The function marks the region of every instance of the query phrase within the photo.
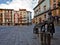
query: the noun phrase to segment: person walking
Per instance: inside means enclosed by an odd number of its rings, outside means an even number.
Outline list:
[[[35,26],[33,30],[33,33],[37,35],[39,38],[39,29]]]
[[[47,32],[50,32],[51,34],[52,39],[53,37],[53,33],[55,33],[55,29],[54,24],[55,23],[51,22],[49,24],[48,22],[47,28]]]

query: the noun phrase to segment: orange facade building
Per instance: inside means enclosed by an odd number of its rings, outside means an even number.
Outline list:
[[[13,18],[13,9],[0,9],[0,25],[12,25],[13,23],[12,16]]]
[[[60,0],[50,0],[51,9],[55,9],[52,11],[52,15],[55,16],[60,16],[60,9],[58,5],[58,2],[60,2]]]
[[[58,6],[58,4],[60,1],[60,0],[39,0],[37,5],[35,6],[33,10],[34,10],[34,16],[33,21],[34,19],[35,24],[39,23],[44,20],[48,20],[49,18],[49,12],[50,10],[52,14],[51,14],[53,18],[55,21],[56,22],[60,21],[60,6]]]
[[[60,21],[59,18],[60,20],[60,6],[58,6],[58,4],[60,1],[60,0],[50,0],[50,7],[52,11],[52,15],[54,18],[56,23]]]
[[[3,9],[0,9],[0,25],[2,25],[3,21]]]

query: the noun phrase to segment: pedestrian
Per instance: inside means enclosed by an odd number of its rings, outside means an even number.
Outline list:
[[[49,23],[48,22],[47,28],[47,32],[50,32],[51,34],[52,39],[53,37],[53,33],[55,33],[55,29],[54,24],[53,22]]]
[[[41,31],[44,32],[45,32],[45,28],[46,22],[43,20],[41,23]]]
[[[34,27],[33,33],[35,33],[39,38],[39,29],[36,27]]]
[[[53,33],[55,33],[55,30],[54,23],[52,23],[52,26],[51,35],[53,39]]]

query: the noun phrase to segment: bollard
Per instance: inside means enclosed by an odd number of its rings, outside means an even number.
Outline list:
[[[43,45],[43,32],[41,32],[40,35],[41,41],[41,45]]]
[[[47,40],[47,45],[51,45],[51,38],[50,33],[47,33],[47,38],[46,42]]]

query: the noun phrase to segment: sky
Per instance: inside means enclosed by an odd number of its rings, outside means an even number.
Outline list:
[[[33,14],[33,9],[37,4],[38,0],[0,0],[0,8],[7,9],[12,9],[16,10],[23,9],[27,9],[27,10],[32,12]]]

